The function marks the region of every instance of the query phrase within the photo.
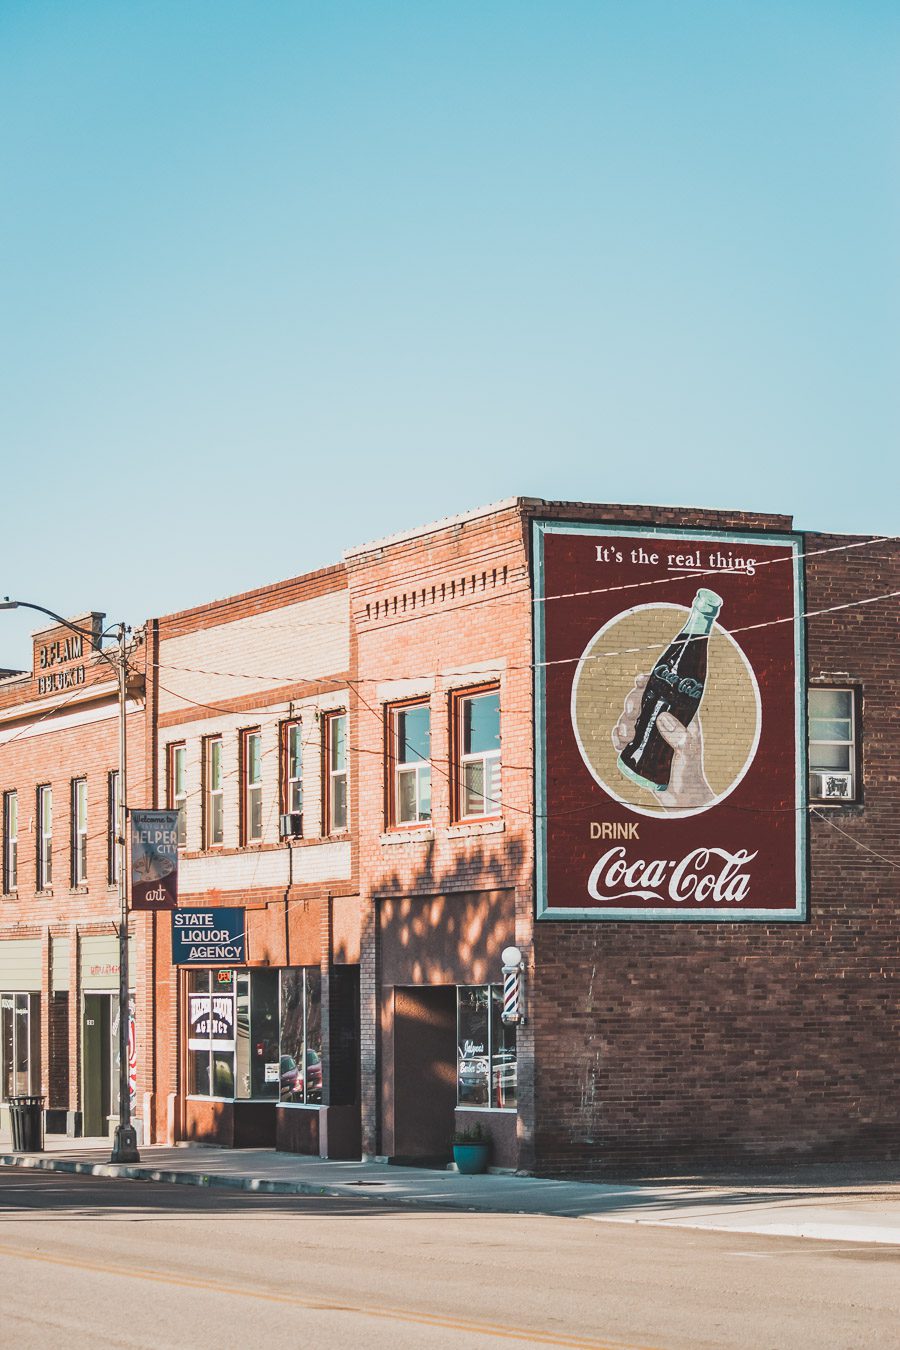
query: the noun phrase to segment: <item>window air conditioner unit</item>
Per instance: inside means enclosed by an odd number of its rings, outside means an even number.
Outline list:
[[[288,838],[299,838],[302,834],[302,812],[293,812],[291,813],[285,813],[280,815],[280,826],[279,831],[281,839]]]
[[[844,772],[821,772],[817,774],[818,782],[819,798],[826,800],[851,800],[853,795],[852,786],[852,774]]]

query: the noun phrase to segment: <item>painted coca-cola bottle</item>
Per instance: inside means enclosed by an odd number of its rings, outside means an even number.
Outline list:
[[[619,755],[618,766],[628,779],[649,790],[661,792],[668,788],[674,751],[657,729],[656,723],[661,713],[668,712],[686,727],[698,713],[706,682],[709,636],[723,603],[720,596],[708,589],[700,589],[695,596],[687,622],[653,668],[644,691],[632,739]]]

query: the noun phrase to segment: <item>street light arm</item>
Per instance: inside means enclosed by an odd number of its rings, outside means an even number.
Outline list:
[[[84,629],[48,608],[35,603],[16,600],[12,600],[7,596],[0,603],[0,610],[26,608],[44,614],[78,635],[92,639],[99,637],[100,641],[114,633],[120,636],[125,627],[124,623],[111,625],[99,634]],[[98,646],[95,651],[118,672],[118,662],[107,653],[103,648]]]

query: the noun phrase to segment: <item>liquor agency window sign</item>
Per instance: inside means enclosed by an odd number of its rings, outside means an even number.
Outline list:
[[[803,609],[798,536],[536,522],[534,528],[536,693],[538,918],[796,922],[806,918],[805,777],[803,770]]]

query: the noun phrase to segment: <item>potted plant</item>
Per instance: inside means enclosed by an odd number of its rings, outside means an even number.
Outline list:
[[[482,1124],[477,1123],[472,1126],[455,1130],[452,1139],[453,1158],[459,1173],[470,1175],[486,1172],[491,1141],[491,1137]]]

